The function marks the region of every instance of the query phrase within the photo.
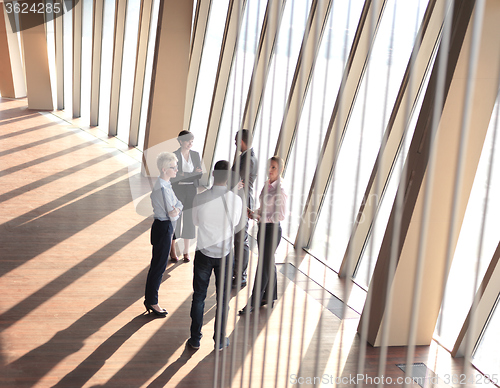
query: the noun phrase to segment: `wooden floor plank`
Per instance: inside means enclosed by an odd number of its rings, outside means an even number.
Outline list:
[[[355,314],[348,319],[341,320],[318,302],[319,289],[313,281],[308,288],[279,273],[279,300],[268,317],[265,308],[247,318],[236,316],[236,312],[246,304],[249,288],[232,295],[228,328],[232,345],[224,352],[214,352],[212,342],[215,295],[212,281],[206,303],[204,334],[199,351],[193,351],[185,346],[189,336],[192,271],[192,263],[169,263],[160,292],[161,303],[170,313],[165,319],[156,319],[144,313],[143,300],[144,285],[151,254],[149,231],[152,220],[134,205],[135,193],[146,193],[150,182],[141,176],[138,162],[127,153],[113,147],[93,131],[84,131],[54,116],[27,110],[25,100],[0,99],[0,244],[1,248],[0,269],[0,387],[213,387],[215,363],[219,365],[219,384],[224,380],[225,386],[280,387],[291,386],[295,378],[303,377],[301,386],[313,386],[304,379],[320,376],[326,381],[330,378],[353,376],[361,370],[372,377],[377,377],[380,350],[368,347],[360,370],[359,356],[362,345],[356,331],[358,320]],[[442,374],[461,373],[463,361],[452,359],[446,351],[434,344],[416,349],[415,360]],[[406,362],[406,348],[390,348],[386,365],[387,376],[400,377],[405,375],[395,364]],[[285,242],[280,248],[277,261],[281,262],[294,250]],[[344,289],[341,281],[333,289]],[[251,264],[253,270],[256,259],[253,254]]]

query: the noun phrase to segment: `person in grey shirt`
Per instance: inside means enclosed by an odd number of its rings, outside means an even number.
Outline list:
[[[234,227],[238,224],[242,211],[242,202],[239,196],[228,190],[227,183],[229,172],[229,163],[225,161],[219,161],[215,164],[213,173],[214,179],[214,184],[212,188],[196,196],[193,205],[193,223],[198,226],[197,246],[194,261],[193,290],[193,296],[190,316],[192,320],[190,331],[191,335],[187,342],[190,347],[196,349],[200,348],[201,330],[203,325],[204,305],[212,271],[215,273],[217,301],[216,317],[214,327],[214,336],[215,346],[220,350],[229,345],[229,340],[226,336],[226,326],[229,296],[229,282],[231,278],[230,257]],[[222,301],[221,307],[218,302]]]

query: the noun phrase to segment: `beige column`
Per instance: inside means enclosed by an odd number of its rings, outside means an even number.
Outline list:
[[[28,109],[43,110],[53,110],[53,103],[50,79],[47,45],[46,34],[44,20],[44,14],[32,13],[20,14],[21,36],[22,38],[27,90],[28,104]],[[27,29],[22,29],[27,26],[34,26]]]
[[[26,96],[26,88],[24,72],[18,40],[17,33],[13,28],[5,10],[4,3],[0,3],[0,58],[3,58],[0,61],[0,94],[4,97],[18,98]]]
[[[150,175],[157,175],[156,160],[157,153],[168,150],[172,151],[179,146],[175,139],[168,146],[165,142],[176,138],[179,132],[183,129],[184,111],[186,96],[186,89],[189,61],[191,27],[193,7],[193,0],[165,0],[160,3],[155,56],[153,70],[149,108],[144,147],[144,158],[143,173]]]
[[[381,332],[384,325],[388,324],[388,346],[430,345],[442,301],[444,280],[449,272],[448,260],[451,246],[451,258],[455,248],[498,90],[498,71],[500,64],[500,48],[497,37],[500,33],[500,2],[493,0],[487,0],[478,50],[476,70],[471,74],[473,82],[468,84],[472,29],[474,2],[455,1],[454,23],[448,56],[444,99],[435,139],[430,139],[432,132],[431,124],[436,100],[437,71],[440,59],[439,54],[423,104],[407,160],[408,168],[407,180],[401,183],[400,190],[405,190],[405,201],[400,229],[401,239],[399,244],[396,268],[394,274],[388,271],[394,224],[396,214],[393,209],[376,265],[369,291],[372,302],[371,308],[363,310],[359,331],[364,321],[368,319],[368,341],[375,346],[381,345]],[[435,142],[435,161],[428,167],[431,143]],[[465,149],[460,147],[461,132],[465,133]],[[385,298],[385,289],[390,285],[390,298]],[[464,168],[458,170],[459,160]],[[432,170],[430,182],[426,179]],[[454,196],[455,192],[459,194],[458,201]],[[418,279],[416,273],[422,274]]]

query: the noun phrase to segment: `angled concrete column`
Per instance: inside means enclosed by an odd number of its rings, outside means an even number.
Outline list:
[[[5,11],[4,3],[0,3],[0,58],[3,58],[0,62],[0,94],[4,97],[18,98],[26,96],[26,88],[24,72],[18,40],[17,33],[14,31]]]
[[[154,176],[158,173],[155,160],[158,153],[162,151],[172,151],[179,146],[176,140],[173,144],[174,149],[168,149],[163,146],[164,142],[176,138],[178,134],[183,128],[189,60],[191,27],[193,7],[193,0],[166,0],[161,2],[159,11],[158,26],[149,107],[144,146],[144,156],[143,173]]]
[[[53,103],[49,67],[47,45],[45,26],[44,19],[44,14],[34,13],[20,13],[21,36],[22,38],[27,88],[28,108],[38,110],[53,110]],[[23,30],[23,26],[35,26]]]
[[[401,215],[392,210],[369,290],[369,297],[372,301],[371,308],[363,311],[358,332],[368,319],[368,341],[375,346],[381,345],[381,332],[384,325],[389,324],[388,346],[430,345],[442,301],[444,280],[448,274],[450,252],[452,257],[456,245],[498,90],[498,71],[500,64],[500,48],[497,37],[500,33],[500,2],[493,0],[487,0],[477,54],[477,65],[469,82],[470,56],[475,50],[471,43],[475,10],[473,0],[455,1],[450,46],[447,52],[447,64],[444,87],[444,98],[442,108],[436,106],[436,92],[438,83],[437,70],[442,57],[439,52],[424,100],[407,160],[408,178],[400,184],[399,190],[404,190],[405,203]],[[395,218],[401,216],[401,221],[396,270],[389,274],[389,263]],[[431,128],[435,108],[440,118],[435,132]],[[435,157],[433,164],[429,165],[431,145],[434,141]],[[388,284],[390,288],[390,297],[386,298],[386,291]],[[431,170],[431,181],[426,179]]]

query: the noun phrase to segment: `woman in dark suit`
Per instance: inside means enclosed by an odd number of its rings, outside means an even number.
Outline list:
[[[181,147],[174,152],[178,160],[178,172],[176,177],[172,181],[172,187],[177,197],[183,204],[183,212],[178,222],[177,222],[172,244],[170,255],[172,261],[177,262],[178,258],[176,254],[175,245],[175,239],[184,238],[183,261],[190,262],[189,251],[189,240],[196,237],[192,216],[192,212],[193,200],[197,193],[197,188],[202,174],[201,161],[199,153],[191,150],[193,144],[194,136],[190,131],[183,130],[179,134],[177,139]]]

